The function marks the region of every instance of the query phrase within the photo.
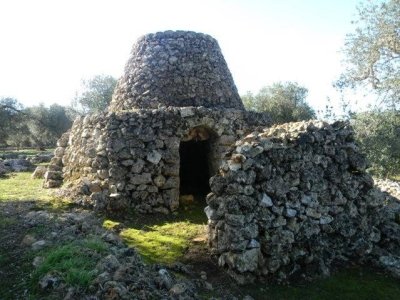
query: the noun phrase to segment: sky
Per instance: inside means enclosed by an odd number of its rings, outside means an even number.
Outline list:
[[[341,63],[343,58],[340,51],[343,47],[346,34],[355,30],[350,21],[355,20],[358,0],[206,0],[199,1],[161,0],[111,0],[107,1],[97,0],[0,0],[0,97],[14,97],[26,106],[55,103],[68,106],[81,85],[81,80],[100,74],[112,75],[117,78],[121,76],[133,44],[140,36],[147,33],[168,30],[190,30],[210,34],[218,41],[239,91],[243,95],[248,91],[257,92],[260,88],[278,81],[295,81],[309,89],[308,103],[317,110],[325,107],[327,96],[336,104],[341,96],[332,88],[332,82],[337,79],[344,67]]]

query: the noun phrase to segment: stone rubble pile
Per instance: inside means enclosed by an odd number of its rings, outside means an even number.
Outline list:
[[[2,161],[0,159],[0,176],[1,176],[7,173],[8,171],[8,169]]]
[[[51,153],[39,153],[41,154],[32,155],[34,156],[29,156],[27,159],[33,164],[46,163],[50,162],[53,157],[53,154]]]
[[[232,276],[240,282],[252,281],[256,278],[264,278],[279,282],[284,282],[298,278],[308,279],[320,276],[327,276],[335,266],[348,265],[352,262],[360,263],[371,262],[390,271],[400,278],[400,244],[399,207],[385,204],[385,195],[375,188],[372,177],[366,173],[367,163],[354,142],[352,130],[347,123],[337,122],[331,125],[320,121],[309,121],[274,126],[248,135],[236,142],[220,169],[218,174],[210,179],[211,192],[207,197],[208,206],[205,211],[209,219],[209,242],[212,249],[219,257],[219,265],[227,268]]]
[[[171,106],[179,107],[196,106],[244,109],[231,74],[225,61],[217,41],[209,35],[185,31],[167,31],[145,35],[136,42],[125,68],[125,73],[118,83],[109,109],[113,111],[128,110],[134,108],[155,108]]]
[[[102,245],[104,250],[100,253],[94,248],[85,248],[97,262],[91,273],[96,275],[87,290],[68,285],[59,273],[51,270],[39,279],[38,285],[46,299],[63,299],[67,300],[82,299],[198,299],[197,292],[199,288],[200,280],[181,278],[177,275],[183,273],[176,268],[157,265],[146,265],[135,249],[127,247],[116,233],[102,228],[101,219],[92,211],[77,209],[66,212],[50,212],[42,210],[32,210],[32,206],[27,208],[21,216],[21,226],[25,228],[32,228],[39,227],[44,228],[43,232],[24,235],[21,243],[21,247],[29,247],[36,255],[33,259],[32,264],[34,268],[40,268],[46,258],[43,254],[48,249],[53,249],[59,245],[78,243],[89,239]],[[5,211],[10,204],[4,204],[1,208]]]
[[[46,171],[44,175],[44,179],[43,187],[48,188],[53,188],[61,186],[63,182],[63,164],[62,159],[69,140],[70,130],[69,132],[64,133],[57,142],[57,147],[54,152],[54,156],[51,159]]]
[[[0,154],[0,176],[12,172],[22,172],[31,171],[34,169],[34,165],[40,163],[45,162],[49,162],[53,154],[38,154],[30,156],[24,154],[12,153]]]
[[[0,174],[3,174],[11,172],[20,172],[31,171],[33,168],[33,166],[29,160],[25,159],[18,158],[16,159],[10,159],[0,160]]]

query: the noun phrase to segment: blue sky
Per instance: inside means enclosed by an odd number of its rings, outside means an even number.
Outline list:
[[[231,1],[205,0],[201,1],[159,0],[133,1],[115,0],[109,1],[93,0],[34,0],[16,0],[10,1],[0,0],[0,96],[13,96],[26,105],[59,103],[67,106],[80,86],[80,80],[100,73],[121,76],[132,45],[139,36],[151,32],[167,30],[193,30],[210,34],[218,40],[240,93],[244,94],[248,90],[256,92],[263,86],[279,81],[296,81],[309,89],[309,103],[317,109],[324,107],[328,95],[336,103],[340,97],[331,86],[342,70],[340,50],[343,46],[345,35],[353,30],[351,22],[355,17],[358,0],[241,0]]]

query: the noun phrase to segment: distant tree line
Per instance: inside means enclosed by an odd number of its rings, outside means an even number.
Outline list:
[[[55,104],[47,108],[43,105],[34,106],[26,108],[14,98],[0,98],[0,146],[11,146],[19,148],[24,147],[36,147],[41,149],[54,146],[61,134],[69,129],[72,123],[72,119],[65,107]]]
[[[82,81],[82,87],[75,97],[72,101],[70,106],[66,107],[56,104],[47,107],[42,104],[29,107],[25,107],[16,99],[9,97],[0,97],[0,147],[5,147],[10,146],[18,148],[29,147],[35,147],[41,149],[49,147],[54,147],[59,137],[70,128],[75,117],[105,110],[111,100],[112,94],[117,81],[113,77],[105,75],[98,75],[86,80]]]

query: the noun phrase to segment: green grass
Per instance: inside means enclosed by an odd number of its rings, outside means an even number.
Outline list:
[[[204,201],[199,200],[194,203],[182,208],[177,214],[163,215],[148,215],[132,214],[124,221],[120,235],[127,245],[136,248],[145,261],[151,263],[163,263],[168,264],[177,261],[182,258],[196,236],[205,234],[207,219],[203,210],[205,205]],[[121,225],[120,220],[110,219],[104,221],[103,226],[109,230]]]
[[[120,222],[116,222],[111,220],[105,220],[103,223],[103,227],[109,230],[111,230],[120,225]]]
[[[203,232],[204,232],[204,225],[195,224],[188,221],[182,221],[180,222],[166,223],[162,225],[155,225],[146,227],[141,230],[132,228],[123,230],[120,235],[128,245],[136,248],[141,255],[147,262],[156,263],[173,263],[183,256],[185,252],[190,245],[192,239]]]
[[[7,260],[6,256],[4,254],[0,254],[0,265],[4,264]]]
[[[326,279],[322,279],[314,282],[300,285],[282,286],[273,285],[269,286],[261,285],[252,285],[244,287],[244,291],[256,299],[268,299],[272,300],[276,299],[295,300],[299,299],[316,300],[332,300],[336,299],[340,300],[351,299],[369,300],[380,299],[400,299],[400,281],[376,272],[376,271],[365,268],[354,268],[352,269],[344,270]]]
[[[45,258],[43,263],[33,272],[31,281],[33,288],[37,286],[39,280],[45,275],[50,272],[61,278],[66,284],[77,287],[87,288],[95,277],[94,269],[102,254],[106,253],[108,247],[103,241],[98,238],[93,238],[80,241],[76,241],[69,244],[58,246],[48,249],[40,254]]]
[[[17,223],[17,220],[13,218],[5,217],[1,217],[0,220],[0,228],[5,228],[11,225],[13,225]]]
[[[51,210],[64,209],[75,205],[69,200],[64,198],[56,197],[51,189],[45,189],[42,187],[43,179],[31,179],[31,172],[21,172],[17,173],[12,173],[4,178],[0,178],[0,202],[32,201],[35,201],[37,209],[53,209]],[[1,220],[0,225],[1,227]]]
[[[54,198],[49,191],[42,188],[43,179],[31,179],[31,172],[21,172],[19,173],[11,173],[8,177],[0,179],[0,201],[27,201],[31,200],[42,201],[48,201]]]
[[[132,215],[126,220],[105,220],[103,224],[105,228],[112,229],[116,227],[122,227],[121,236],[128,245],[135,247],[148,263],[171,263],[179,260],[191,245],[193,238],[200,234],[204,233],[206,218],[203,212],[204,203],[196,202],[194,206],[186,206],[176,215],[163,216],[159,215]],[[400,299],[400,281],[378,273],[372,270],[354,268],[337,273],[329,278],[305,284],[294,284],[290,286],[283,286],[259,284],[241,287],[241,293],[250,295],[255,299],[360,299],[364,300],[373,299]],[[30,281],[32,290],[37,290],[37,282],[48,272],[58,275],[66,284],[82,288],[87,288],[95,276],[93,271],[99,259],[108,252],[108,246],[101,239],[93,237],[88,239],[47,248],[39,254],[45,258],[43,265],[33,271]],[[7,178],[0,179],[0,201],[38,201],[45,204],[46,208],[56,208],[64,205],[47,190],[41,188],[42,180],[38,179],[31,179],[30,173],[16,173]],[[0,229],[8,226],[15,226],[15,218],[0,218]],[[46,226],[39,226],[31,229],[34,233],[46,233]],[[0,264],[6,264],[10,257],[5,253],[0,253]],[[28,272],[31,272],[33,257],[26,257]]]

